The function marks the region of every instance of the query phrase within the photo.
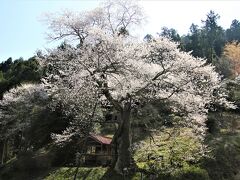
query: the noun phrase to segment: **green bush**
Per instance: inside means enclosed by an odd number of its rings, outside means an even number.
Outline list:
[[[168,128],[163,131],[153,136],[154,141],[151,139],[147,138],[143,141],[141,141],[137,147],[134,155],[134,159],[138,167],[152,173],[157,174],[160,172],[164,174],[169,174],[174,172],[187,166],[187,167],[200,161],[202,154],[202,148],[204,148],[201,143],[192,133],[190,129],[186,128],[182,128],[177,130],[173,128]]]
[[[13,165],[14,170],[19,171],[27,172],[31,173],[33,171],[37,171],[41,170],[48,169],[51,167],[51,162],[52,158],[51,155],[46,153],[47,152],[41,153],[34,152],[28,151],[20,154],[17,158],[17,160]]]

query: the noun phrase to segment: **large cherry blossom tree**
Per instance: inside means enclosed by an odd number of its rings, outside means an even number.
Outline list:
[[[168,39],[160,37],[152,37],[145,41],[140,41],[124,33],[130,30],[132,25],[138,25],[143,18],[141,10],[133,1],[120,1],[112,2],[110,1],[102,7],[89,12],[79,13],[68,12],[58,16],[48,15],[47,22],[52,32],[50,37],[53,39],[70,38],[80,43],[76,46],[65,45],[56,49],[49,50],[48,53],[40,57],[41,63],[49,67],[48,76],[42,80],[56,101],[61,101],[65,106],[66,112],[72,113],[75,117],[72,125],[65,130],[62,135],[55,135],[56,141],[66,141],[73,135],[80,132],[78,127],[91,130],[93,123],[98,121],[100,116],[98,109],[104,105],[109,104],[118,112],[118,127],[113,138],[112,145],[114,150],[113,167],[118,173],[122,173],[124,168],[130,167],[131,163],[130,141],[131,113],[132,109],[142,102],[149,102],[152,100],[166,100],[171,102],[171,107],[173,111],[181,113],[182,119],[181,124],[192,128],[197,137],[202,138],[205,133],[205,121],[207,117],[208,105],[216,99],[214,95],[219,87],[221,82],[218,74],[214,71],[214,67],[206,63],[205,59],[195,58],[188,53],[179,50],[176,43],[172,42]],[[227,104],[224,93],[218,95],[217,101]]]

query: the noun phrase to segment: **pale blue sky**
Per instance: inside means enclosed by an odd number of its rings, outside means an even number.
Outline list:
[[[79,10],[79,11],[91,9],[97,6],[100,3],[97,1],[86,1],[50,0],[49,1],[45,0],[1,0],[0,5],[0,20],[1,24],[0,33],[0,61],[6,60],[9,57],[13,57],[15,59],[20,57],[27,58],[33,56],[37,49],[43,49],[46,47],[51,47],[53,43],[49,43],[47,39],[45,34],[47,30],[45,25],[40,21],[42,14],[46,12],[52,12],[59,11],[63,9],[68,9]]]
[[[39,20],[41,16],[44,12],[54,12],[66,9],[71,9],[76,11],[89,10],[97,6],[100,2],[100,0],[72,0],[74,1],[66,0],[1,0],[0,5],[0,20],[1,24],[0,33],[0,61],[3,61],[10,57],[14,59],[21,57],[26,59],[34,55],[37,50],[55,46],[58,43],[49,43],[46,38],[46,34],[47,30],[45,25]],[[206,15],[211,9],[220,14],[221,18],[219,24],[226,29],[230,26],[232,20],[236,19],[240,20],[240,1],[219,0],[189,0],[185,1],[181,0],[176,1],[172,0],[168,1],[160,0],[151,1],[147,0],[142,0],[140,3],[145,10],[147,15],[148,21],[145,25],[138,29],[138,34],[142,36],[148,33],[154,34],[161,31],[161,27],[166,26],[170,28],[175,28],[181,34],[187,34],[191,23],[201,25],[201,19],[205,19]]]

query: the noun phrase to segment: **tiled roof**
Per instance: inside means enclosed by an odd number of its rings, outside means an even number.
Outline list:
[[[111,144],[112,139],[107,137],[101,136],[102,135],[91,134],[90,137],[99,142],[102,144],[109,144],[107,145]]]

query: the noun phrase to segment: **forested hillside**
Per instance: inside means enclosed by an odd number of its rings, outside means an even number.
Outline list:
[[[25,82],[35,82],[39,83],[42,75],[42,71],[35,57],[32,57],[27,60],[23,60],[22,58],[17,59],[13,61],[12,58],[10,58],[0,64],[0,96],[2,100],[3,93],[4,93],[12,88],[17,86]]]
[[[149,34],[140,42],[134,41],[131,36],[131,27],[140,25],[143,14],[137,4],[122,4],[116,1],[116,3],[83,13],[75,14],[71,12],[64,12],[57,15],[48,15],[46,20],[52,39],[64,40],[58,47],[25,60],[21,58],[14,60],[10,58],[0,63],[0,179],[7,180],[14,179],[143,179],[183,179],[202,180],[206,179],[219,180],[223,179],[236,180],[240,179],[240,21],[235,18],[229,28],[225,29],[217,23],[221,16],[212,10],[203,19],[201,25],[192,24],[189,29],[189,33],[184,35],[178,34],[177,30],[170,27],[162,27],[157,36]],[[84,163],[89,152],[103,151],[105,145],[110,147],[106,151],[110,153],[111,159],[101,164],[88,164]],[[102,146],[88,148],[88,140],[90,136],[99,137],[98,141]],[[74,43],[67,43],[66,39],[71,39]],[[111,139],[111,143],[106,142],[106,138]]]

